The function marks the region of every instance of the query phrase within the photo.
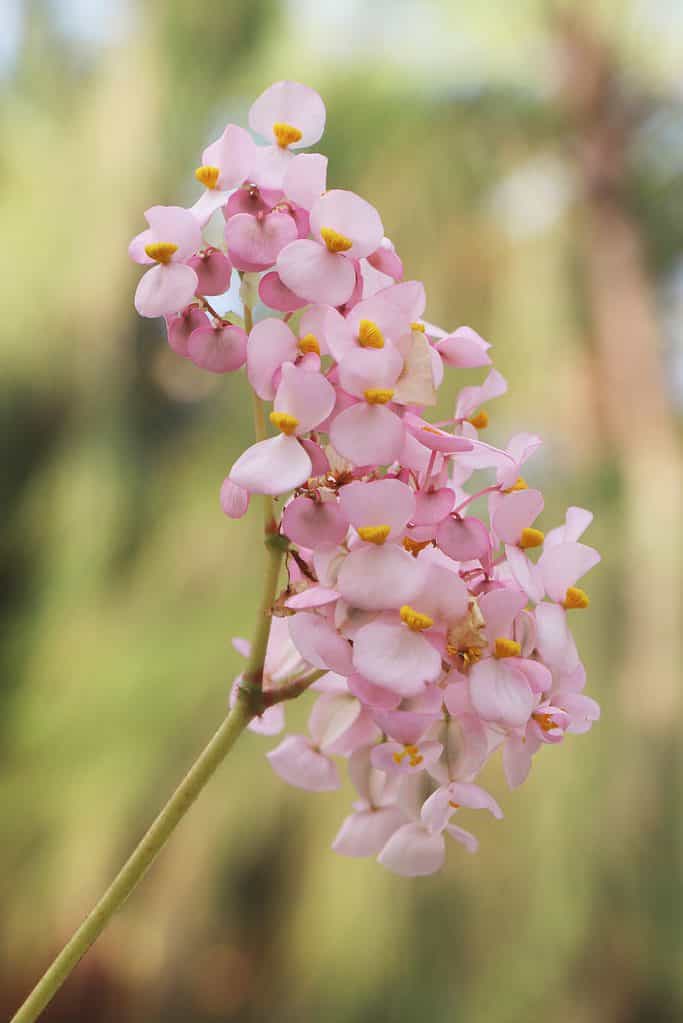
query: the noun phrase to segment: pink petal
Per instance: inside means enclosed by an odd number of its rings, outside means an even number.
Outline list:
[[[238,125],[228,124],[220,138],[205,149],[202,155],[202,165],[217,166],[220,172],[217,183],[217,188],[221,190],[231,190],[242,184],[248,177],[256,154],[256,146],[248,132]]]
[[[285,716],[283,704],[279,704],[266,709],[261,715],[252,719],[248,726],[249,730],[257,734],[268,736],[272,736],[280,733],[285,728]]]
[[[190,257],[187,264],[193,268],[198,278],[197,294],[211,296],[224,294],[229,289],[232,270],[232,266],[228,258],[221,252],[216,249]]]
[[[391,710],[398,706],[402,697],[394,691],[370,682],[357,672],[347,678],[349,691],[361,701],[364,705],[373,709],[384,710]]]
[[[567,615],[564,609],[560,605],[544,602],[537,605],[535,612],[536,627],[537,633],[536,645],[542,660],[554,671],[560,673],[571,673],[577,668],[579,661],[578,653],[568,624]]]
[[[297,295],[308,301],[337,306],[341,305],[349,299],[355,286],[355,270],[352,262],[340,253],[329,252],[326,247],[312,240],[300,239],[283,248],[277,260],[277,271],[283,283]]]
[[[288,163],[283,182],[283,190],[288,199],[308,211],[325,190],[328,159],[320,154],[300,154]]]
[[[281,744],[266,755],[276,773],[289,784],[311,791],[330,791],[341,787],[336,763],[323,754],[314,750],[309,740],[302,735],[293,735],[285,738]]]
[[[310,734],[318,747],[326,752],[353,726],[360,714],[362,709],[358,701],[347,693],[328,692],[320,695],[314,703],[308,722]]]
[[[298,353],[296,338],[288,326],[282,320],[275,318],[267,318],[256,324],[250,333],[247,348],[247,373],[249,381],[259,397],[272,402],[276,391],[275,378],[283,363],[293,361]]]
[[[347,817],[344,821],[332,845],[332,849],[339,854],[351,857],[373,856],[379,853],[392,835],[407,820],[400,808],[389,806],[357,812]]]
[[[353,550],[344,560],[338,573],[336,586],[346,601],[353,606],[366,610],[379,611],[393,608],[398,609],[404,604],[409,604],[420,588],[423,576],[417,560],[401,547],[394,544],[373,547],[365,546]]]
[[[308,610],[323,607],[338,600],[339,596],[338,592],[332,589],[320,586],[313,585],[307,589],[296,594],[288,598],[285,602],[285,606],[294,610]]]
[[[398,829],[389,840],[378,857],[378,862],[400,876],[425,876],[436,872],[443,866],[445,859],[445,844],[442,836],[439,832],[432,833],[420,823],[410,823]]]
[[[496,659],[488,658],[473,664],[470,673],[470,697],[475,711],[483,720],[514,728],[524,726],[527,722],[536,703],[536,699],[524,675],[514,667],[513,658]]]
[[[344,676],[352,675],[353,667],[350,644],[337,632],[332,624],[316,613],[299,612],[288,619],[290,635],[295,646],[305,660],[315,667],[330,670]]]
[[[570,541],[552,547],[544,551],[538,561],[538,565],[546,592],[551,599],[559,603],[565,599],[567,589],[574,586],[577,581],[601,560],[597,551],[581,543]]]
[[[298,420],[297,433],[306,433],[326,419],[334,407],[335,401],[335,390],[323,375],[286,362],[282,367],[282,376],[274,400],[274,409],[279,412],[285,412],[292,415]]]
[[[259,297],[264,304],[274,310],[285,312],[293,312],[306,305],[306,300],[299,298],[283,283],[276,270],[264,275],[259,282]]]
[[[387,525],[391,526],[390,539],[402,535],[406,524],[413,516],[415,509],[415,496],[410,487],[396,479],[383,479],[370,482],[353,482],[342,487],[339,492],[340,505],[346,519],[356,527],[371,525]]]
[[[527,779],[531,766],[533,753],[538,749],[538,744],[532,742],[526,737],[526,741],[521,737],[511,735],[504,744],[503,751],[503,767],[507,782],[511,789],[519,787]]]
[[[486,809],[497,819],[502,819],[504,815],[497,801],[485,790],[476,784],[461,782],[453,782],[448,788],[450,799],[463,807],[471,809]]]
[[[445,363],[451,366],[462,368],[473,368],[492,364],[487,352],[491,346],[474,331],[465,325],[453,333],[438,341],[435,347]]]
[[[358,259],[374,252],[381,242],[384,232],[380,216],[374,207],[356,194],[345,190],[332,190],[327,192],[316,201],[311,210],[311,233],[314,238],[321,238],[320,232],[323,227],[332,229],[352,241],[352,247],[346,252],[349,259]],[[336,302],[329,302],[333,305],[341,304]]]
[[[293,542],[306,548],[312,549],[322,546],[340,544],[345,538],[348,527],[348,521],[342,504],[341,506],[334,501],[315,501],[305,496],[300,496],[289,502],[284,510],[282,520],[282,531]]]
[[[492,369],[482,385],[466,387],[461,390],[456,405],[455,416],[459,419],[465,419],[470,416],[485,402],[506,393],[507,389],[507,382],[497,370]]]
[[[189,306],[179,314],[166,317],[168,342],[170,347],[178,354],[184,357],[188,357],[188,342],[193,331],[201,327],[210,326],[210,321],[207,315],[196,305]]]
[[[157,205],[145,211],[145,217],[149,223],[154,241],[173,243],[179,247],[172,257],[172,262],[183,262],[191,256],[201,245],[201,226],[191,212],[183,207]]]
[[[188,344],[188,356],[197,366],[217,374],[235,371],[245,363],[247,352],[247,336],[241,328],[235,326],[209,327],[200,327],[191,334]]]
[[[512,638],[512,625],[515,618],[526,605],[527,601],[526,594],[518,590],[505,587],[501,587],[484,594],[478,599],[479,607],[485,621],[485,628],[489,643],[492,647],[497,638]]]
[[[368,261],[373,268],[382,273],[392,278],[397,282],[402,280],[404,271],[402,262],[390,240],[385,236],[377,249],[367,257]]]
[[[319,444],[308,438],[300,436],[299,440],[309,457],[311,461],[312,468],[311,472],[312,476],[323,476],[330,472],[330,465],[326,455]]]
[[[190,304],[194,298],[197,285],[197,274],[188,266],[174,262],[167,264],[158,264],[147,271],[139,281],[135,295],[135,308],[141,316],[150,318],[178,312]]]
[[[232,263],[239,270],[267,269],[275,263],[280,252],[298,237],[296,222],[288,213],[276,211],[262,216],[252,216],[248,214],[238,214],[232,217],[226,222],[225,237]]]
[[[315,144],[323,134],[326,115],[324,103],[318,93],[306,85],[296,82],[286,80],[275,83],[267,88],[252,105],[249,112],[249,127],[255,132],[268,139],[274,138],[273,126],[276,122],[290,125],[302,132],[302,138],[297,142],[291,144],[292,148],[305,147]]]
[[[339,368],[339,377],[341,385],[346,392],[361,398],[367,388],[391,388],[396,383],[403,367],[403,358],[393,346],[386,345],[381,349],[354,348],[344,356]]]
[[[489,532],[485,525],[474,517],[457,518],[449,517],[439,523],[436,533],[436,541],[439,548],[449,557],[455,561],[462,562],[473,560],[485,561],[489,556],[491,548],[491,540]]]
[[[507,563],[514,580],[521,589],[526,593],[530,600],[536,603],[542,599],[544,594],[544,586],[538,566],[532,563],[523,550],[516,546],[506,546],[506,553]]]
[[[337,415],[330,426],[329,433],[331,443],[338,453],[356,465],[366,465],[372,463],[388,465],[395,461],[400,454],[404,436],[404,427],[400,418],[385,405],[370,405],[364,402],[359,402]]]
[[[417,493],[415,512],[411,519],[415,525],[433,525],[439,523],[448,516],[455,502],[455,495],[451,487],[443,487],[436,490],[424,490]]]
[[[492,528],[499,538],[506,544],[517,544],[524,528],[530,527],[543,509],[544,505],[543,495],[537,490],[527,489],[503,495],[492,517]]]
[[[221,487],[220,494],[220,501],[223,512],[230,518],[237,519],[242,518],[248,509],[250,494],[245,490],[236,484],[227,476]]]
[[[445,830],[449,835],[461,844],[472,854],[477,852],[479,845],[478,839],[468,831],[457,826],[453,825],[448,825]]]
[[[228,477],[235,483],[253,493],[276,495],[288,492],[305,482],[311,474],[311,460],[295,436],[280,435],[254,444],[243,453],[234,464]]]
[[[402,624],[375,622],[360,629],[354,639],[353,658],[354,668],[368,680],[406,696],[417,694],[423,689],[425,684],[436,680],[441,672],[441,657],[424,635],[411,630]]]

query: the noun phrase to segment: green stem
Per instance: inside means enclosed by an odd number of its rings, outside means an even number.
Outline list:
[[[246,693],[236,704],[153,823],[105,893],[45,973],[12,1019],[10,1023],[33,1023],[51,1000],[83,956],[89,949],[140,881],[177,826],[221,763],[253,716],[253,711]]]
[[[267,557],[262,599],[250,655],[237,701],[225,720],[173,794],[100,900],[44,974],[10,1023],[33,1023],[141,880],[178,825],[222,762],[251,719],[265,708],[262,686],[264,662],[270,627],[270,618],[286,543],[279,533],[271,498],[265,497],[265,541]],[[254,418],[257,441],[265,438],[266,430],[263,406],[254,394]],[[252,324],[251,308],[245,309],[245,328],[250,332]],[[289,698],[293,698],[300,690],[296,687]]]

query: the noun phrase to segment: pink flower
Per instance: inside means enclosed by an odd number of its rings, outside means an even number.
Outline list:
[[[249,126],[255,133],[272,142],[270,146],[259,150],[251,176],[255,184],[268,188],[280,188],[288,166],[293,157],[291,150],[315,144],[323,134],[325,123],[325,108],[321,97],[312,89],[300,83],[289,81],[282,81],[274,84],[264,91],[253,104],[249,113]]]
[[[155,265],[143,275],[138,285],[135,296],[135,307],[139,314],[145,317],[154,317],[178,312],[190,304],[194,297],[198,282],[197,274],[185,263],[201,245],[201,226],[190,211],[174,206],[153,206],[144,213],[150,228],[134,238],[129,247],[129,255],[138,263]]]
[[[310,216],[312,240],[300,239],[283,248],[277,259],[277,268],[280,278],[294,293],[309,301],[339,306],[350,298],[355,286],[356,274],[353,261],[368,255],[377,248],[383,236],[383,227],[377,211],[367,202],[353,193],[341,190],[332,190],[319,198],[312,206]]]
[[[299,438],[327,417],[334,404],[334,388],[319,374],[287,363],[282,366],[282,378],[276,394],[271,421],[281,431],[278,436],[256,443],[246,450],[234,464],[228,476],[232,481],[251,493],[274,494],[284,493],[302,484],[312,472],[311,458]]]
[[[256,159],[257,149],[249,134],[242,128],[233,124],[229,124],[219,139],[204,150],[202,156],[202,164],[195,170],[195,177],[204,187],[204,193],[191,209],[200,224],[204,226],[216,210],[225,206],[233,189],[240,185],[247,179]]]

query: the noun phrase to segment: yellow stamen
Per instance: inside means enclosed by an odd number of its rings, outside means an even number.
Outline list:
[[[451,657],[460,657],[464,665],[468,666],[479,661],[484,653],[482,647],[472,646],[461,648],[449,643],[446,647],[447,654]]]
[[[545,713],[534,713],[533,718],[539,725],[544,732],[548,732],[557,726],[551,714]]]
[[[360,345],[365,348],[371,348],[380,349],[384,347],[384,340],[383,335],[380,329],[373,321],[365,319],[361,319],[358,330],[358,340]]]
[[[384,524],[359,527],[357,531],[362,540],[379,546],[385,542],[391,530],[390,525]]]
[[[450,806],[454,809],[459,809],[461,804],[459,804],[451,800],[449,800],[449,806]]]
[[[519,546],[524,550],[541,546],[544,540],[544,533],[537,529],[531,527],[527,527],[522,530]]]
[[[414,540],[406,535],[402,542],[402,546],[415,557],[417,557],[420,551],[424,549],[432,543],[430,539],[422,542]]]
[[[278,146],[284,149],[290,145],[301,140],[302,136],[301,130],[290,124],[283,122],[277,122],[273,124],[273,133],[276,139]]]
[[[393,397],[394,393],[392,389],[371,388],[364,391],[364,397],[367,403],[373,405],[383,405],[389,403]]]
[[[156,262],[162,264],[170,264],[171,258],[178,248],[176,244],[165,242],[156,242],[145,245],[145,253]]]
[[[424,431],[438,436],[441,432],[440,430],[428,425],[424,425],[420,428]]]
[[[403,605],[399,612],[401,620],[413,631],[420,632],[430,628],[434,623],[431,617],[415,610],[408,605]]]
[[[326,227],[322,227],[320,231],[321,236],[328,250],[333,253],[339,253],[348,251],[353,245],[352,240],[342,234],[331,228]]]
[[[569,587],[566,593],[565,599],[561,605],[566,609],[584,609],[588,607],[590,603],[589,598],[585,591],[577,587]]]
[[[281,432],[287,436],[292,436],[295,432],[296,428],[299,424],[298,419],[288,413],[272,411],[269,417],[271,423],[278,428]]]
[[[494,651],[494,657],[500,659],[517,656],[521,656],[521,647],[518,642],[510,639],[500,637],[495,640]]]
[[[403,751],[396,751],[393,755],[392,760],[398,765],[400,765],[406,757],[409,757],[410,766],[418,766],[423,762],[424,758],[419,752],[419,747],[415,745],[411,744],[409,745],[405,745]]]
[[[513,486],[505,490],[504,493],[508,494],[514,492],[523,490],[528,489],[527,483],[522,477],[518,477],[516,481]]]
[[[298,341],[298,349],[305,354],[314,353],[318,355],[320,354],[320,348],[318,340],[312,333],[308,333]]]
[[[205,165],[198,167],[195,171],[195,178],[207,188],[212,190],[216,188],[217,183],[220,173],[220,169],[212,165]]]
[[[411,330],[420,332],[425,334],[426,329],[424,324],[419,322],[411,322]]]
[[[474,415],[467,420],[469,423],[477,429],[485,429],[489,424],[489,417],[487,412],[484,409],[480,410]]]

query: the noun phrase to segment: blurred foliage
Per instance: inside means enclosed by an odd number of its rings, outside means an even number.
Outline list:
[[[510,381],[510,394],[492,410],[491,440],[501,441],[520,428],[541,432],[548,443],[529,477],[547,492],[545,525],[558,523],[567,504],[586,505],[597,513],[590,539],[605,557],[591,584],[592,609],[577,625],[592,692],[605,714],[593,734],[540,754],[528,786],[507,794],[495,765],[485,780],[504,803],[506,822],[474,821],[483,848],[475,859],[453,848],[443,877],[409,882],[328,852],[351,793],[316,796],[287,789],[271,773],[259,738],[250,735],[211,785],[151,874],[62,992],[45,1020],[134,1021],[291,1020],[505,1023],[552,1013],[557,1023],[670,1023],[681,1018],[680,665],[675,597],[680,591],[680,527],[665,535],[654,523],[661,507],[679,524],[680,492],[662,489],[679,458],[672,400],[682,326],[665,300],[682,273],[683,121],[674,55],[683,52],[683,20],[668,4],[414,3],[333,6],[323,3],[189,4],[180,0],[116,3],[122,21],[112,39],[88,36],[105,10],[57,1],[24,3],[20,51],[0,84],[0,217],[3,225],[1,418],[3,531],[0,552],[3,613],[0,686],[2,849],[0,938],[8,953],[0,980],[0,1011],[9,1012],[100,891],[225,711],[230,680],[240,667],[229,638],[251,631],[261,558],[257,516],[228,524],[216,500],[222,474],[249,440],[249,418],[240,379],[210,379],[168,351],[158,324],[135,317],[131,299],[137,275],[125,247],[154,202],[191,202],[197,155],[228,119],[244,119],[252,98],[277,77],[302,78],[321,90],[327,103],[330,182],[357,190],[377,205],[411,276],[425,279],[431,320],[451,327],[469,322],[495,344],[496,365]],[[642,246],[659,332],[667,385],[655,395],[668,416],[657,441],[661,457],[650,479],[630,478],[632,441],[611,429],[604,407],[611,381],[601,364],[587,227],[596,198],[587,187],[560,54],[567,9],[605,41],[612,63],[611,104],[628,113],[616,199]],[[667,565],[663,584],[632,594],[647,574],[653,544]],[[636,439],[649,425],[639,394],[623,393]],[[444,409],[473,374],[456,374],[445,387]],[[63,18],[67,7],[86,20],[78,33]],[[638,334],[624,342],[623,360],[635,358]],[[288,711],[295,728],[305,721],[305,705]],[[633,647],[647,658],[633,680]],[[651,495],[642,524],[639,494]]]

